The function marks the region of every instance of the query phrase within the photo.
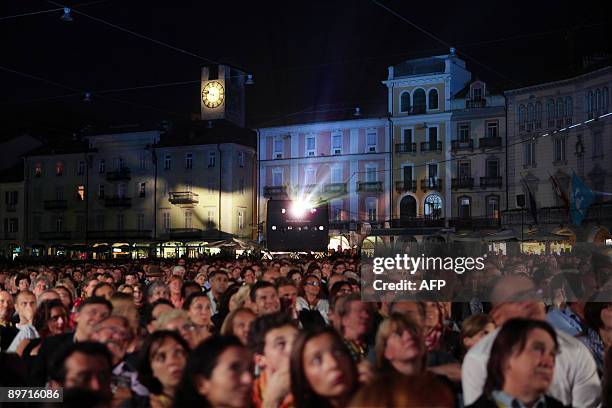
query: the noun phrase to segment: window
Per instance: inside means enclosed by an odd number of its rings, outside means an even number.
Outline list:
[[[603,157],[603,144],[602,133],[600,132],[595,132],[597,133],[593,133],[593,158],[599,157]]]
[[[80,201],[84,201],[85,199],[85,186],[81,185],[77,186],[77,200]]]
[[[57,232],[62,232],[64,227],[63,221],[63,217],[61,216],[57,216],[55,220],[55,227]]]
[[[555,119],[555,105],[553,100],[552,99],[548,99],[547,104],[547,119],[548,127],[554,127],[555,123],[554,121]]]
[[[498,124],[497,120],[492,122],[487,122],[486,125],[486,132],[487,132],[486,136],[489,138],[497,138],[498,136]]]
[[[592,90],[589,90],[587,94],[587,99],[586,101],[588,116],[589,119],[593,118],[594,104],[594,94]]]
[[[104,184],[100,184],[98,188],[98,198],[100,199],[104,199],[105,197],[105,186]]]
[[[214,168],[216,165],[216,152],[212,151],[210,152],[209,153],[208,164],[208,168]]]
[[[467,179],[471,177],[471,162],[467,161],[465,162],[459,162],[458,165],[458,176],[459,180],[463,180]]]
[[[238,190],[239,194],[244,195],[245,191],[245,182],[243,178],[240,178],[238,182]]]
[[[191,153],[186,153],[185,156],[185,169],[192,169],[193,167],[193,154]]]
[[[335,166],[331,168],[331,183],[342,183],[342,178],[343,180],[342,173],[342,167],[338,166]]]
[[[208,210],[207,213],[207,227],[209,228],[213,228],[215,224],[215,211],[213,210]]]
[[[429,141],[430,147],[431,150],[437,149],[438,139],[438,127],[429,127],[428,130]]]
[[[63,200],[64,198],[64,188],[60,186],[55,188],[55,194],[56,200]]]
[[[429,108],[431,110],[435,110],[439,109],[438,93],[437,89],[431,89],[428,96]]]
[[[124,183],[121,183],[117,184],[117,196],[121,198],[125,197],[126,193],[126,184]]]
[[[18,191],[6,191],[5,194],[5,202],[7,206],[12,206],[10,207],[17,205],[18,201]]]
[[[489,159],[487,160],[486,161],[486,176],[489,177],[499,177],[499,163],[497,159]]]
[[[215,191],[214,184],[213,180],[208,180],[207,183],[207,188],[208,194],[213,194]]]
[[[597,113],[602,107],[601,97],[601,93],[600,89],[597,89],[595,93],[595,102],[594,109]]]
[[[102,159],[99,161],[99,165],[98,169],[100,174],[106,173],[105,172],[106,168],[105,165],[105,161],[106,160]]]
[[[304,184],[307,186],[316,184],[316,169],[314,168],[305,168],[304,179]]]
[[[526,109],[524,105],[520,105],[519,107],[518,114],[518,120],[519,124],[523,125],[526,121]]]
[[[281,137],[275,137],[273,143],[273,158],[276,159],[282,159],[283,155],[283,141]]]
[[[187,229],[191,229],[192,227],[192,211],[190,210],[186,210],[184,214],[184,227]]]
[[[602,91],[602,107],[603,113],[608,113],[609,111],[609,91],[607,87],[604,87]]]
[[[171,222],[170,213],[166,212],[164,212],[163,215],[163,226],[164,230],[168,231],[171,227]]]
[[[306,156],[315,156],[316,154],[316,139],[314,135],[308,135],[306,138],[306,149],[305,147]]]
[[[372,197],[366,200],[366,207],[367,221],[372,222],[376,222],[377,220],[377,199]]]
[[[409,92],[406,91],[401,93],[400,98],[400,112],[405,113],[409,113],[411,110],[411,97]]]
[[[62,176],[64,171],[64,166],[62,162],[57,162],[56,165],[56,176]]]
[[[473,89],[472,87],[472,100],[477,101],[483,100],[482,99],[482,88],[478,87],[474,87]]]
[[[442,213],[442,198],[437,194],[431,194],[425,198],[424,209],[425,216],[436,219],[441,217]]]
[[[340,132],[334,132],[332,135],[332,144],[331,142],[332,148],[332,154],[334,155],[341,154],[342,152],[342,133]]]
[[[244,228],[244,211],[243,209],[239,209],[238,212],[238,228],[239,230],[243,230]]]
[[[140,212],[137,216],[137,228],[140,232],[141,231],[145,229],[145,215],[141,213]]]
[[[374,166],[366,166],[366,182],[376,182],[377,180],[377,168]]]
[[[103,231],[105,227],[105,218],[103,214],[97,214],[95,217],[95,229],[98,231]]]
[[[245,156],[244,152],[238,152],[238,163],[239,167],[244,168],[245,164]]]
[[[438,176],[438,164],[436,163],[431,163],[427,165],[428,176],[431,185],[435,185],[436,184],[436,180]]]
[[[116,215],[116,227],[118,231],[120,231],[124,230],[125,224],[124,226],[125,219],[124,214],[120,213]]]
[[[573,101],[572,97],[569,96],[565,98],[565,110],[566,116],[571,118],[573,115]]]
[[[141,198],[145,198],[146,196],[146,182],[142,182],[140,183],[139,184],[139,197]]]
[[[469,218],[471,215],[471,201],[470,197],[460,197],[458,200],[458,214],[459,218]]]
[[[411,182],[413,178],[413,166],[411,165],[403,165],[402,170],[403,181],[406,182]]]
[[[413,141],[413,129],[411,128],[404,128],[402,134],[402,143],[407,144],[412,143]]]
[[[534,104],[530,103],[529,102],[527,109],[527,122],[529,123],[533,123],[535,119],[535,111]]]
[[[541,128],[542,114],[542,106],[541,102],[537,101],[535,105],[535,128]]]
[[[557,101],[557,110],[556,115],[559,119],[564,117],[565,115],[565,105],[562,99],[560,97]]]
[[[171,170],[172,164],[172,160],[171,155],[167,154],[164,158],[164,170]]]
[[[459,124],[458,134],[459,136],[459,141],[462,142],[468,142],[470,138],[470,125],[468,124]]]
[[[139,168],[142,170],[146,169],[146,153],[145,151],[141,151],[139,155]]]
[[[41,177],[42,173],[42,164],[40,163],[36,163],[35,168],[35,177]]]
[[[566,159],[566,139],[563,137],[559,137],[554,140],[554,161],[557,162],[565,161]]]
[[[527,166],[535,165],[535,142],[526,142],[528,143],[524,143],[524,165]]]
[[[79,160],[77,164],[77,175],[84,175],[85,171],[85,161],[83,160]]]
[[[376,152],[377,148],[377,134],[376,130],[368,130],[366,134],[366,152]]]
[[[495,196],[492,196],[487,198],[486,214],[489,219],[499,219],[500,214],[499,207],[499,197]]]
[[[283,184],[283,173],[282,169],[274,169],[272,172],[272,185],[275,186],[282,186]]]
[[[426,95],[424,90],[419,88],[414,91],[413,96],[414,113],[420,114],[426,112]]]
[[[342,219],[343,200],[339,199],[336,199],[331,201],[331,217],[333,221],[341,221]]]
[[[5,233],[14,233],[18,232],[18,218],[5,218],[4,221],[4,229]]]

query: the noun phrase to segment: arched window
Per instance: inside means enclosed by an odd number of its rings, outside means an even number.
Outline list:
[[[537,122],[541,122],[542,120],[542,106],[541,102],[537,101],[535,105],[535,121]]]
[[[486,207],[487,218],[492,219],[499,219],[500,213],[499,201],[499,197],[497,196],[491,196],[487,198],[487,209]]]
[[[411,108],[411,99],[410,92],[406,91],[401,93],[400,98],[400,112],[410,112]]]
[[[426,109],[426,95],[424,90],[419,88],[420,89],[416,89],[413,93],[413,100],[414,112],[417,113],[425,113]]]
[[[565,113],[567,117],[571,117],[573,114],[573,101],[572,97],[569,96],[565,98]]]
[[[526,119],[526,109],[524,105],[520,105],[518,112],[518,118],[519,124],[524,124]]]
[[[434,110],[438,109],[439,104],[438,99],[438,93],[437,89],[431,89],[428,96],[429,100],[429,108],[430,110]]]
[[[442,215],[442,198],[437,194],[432,194],[426,197],[425,202],[424,208],[425,216],[433,218],[440,218]]]
[[[604,113],[607,113],[609,109],[609,91],[607,87],[604,87],[602,91],[602,102],[603,106],[602,106]]]
[[[564,104],[562,99],[560,97],[557,101],[557,110],[556,114],[557,118],[562,118],[565,116],[564,109]]]
[[[527,113],[527,121],[528,123],[532,123],[534,120],[535,112],[534,107],[535,106],[531,103],[528,104]]]
[[[465,196],[463,197],[459,197],[458,202],[458,214],[459,218],[469,218],[471,215],[471,201],[470,197]]]
[[[592,90],[589,90],[588,94],[587,95],[587,112],[591,113],[594,109],[594,95]]]
[[[551,99],[550,98],[547,102],[547,119],[550,120],[555,118],[555,105],[553,100]]]
[[[601,93],[600,89],[597,89],[595,93],[595,104],[594,109],[595,111],[599,111],[602,107],[601,98]]]

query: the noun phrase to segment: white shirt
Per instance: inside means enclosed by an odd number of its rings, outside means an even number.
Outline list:
[[[329,324],[328,316],[329,306],[329,302],[325,299],[319,299],[317,303],[314,307],[310,305],[306,299],[302,297],[298,297],[296,301],[296,309],[298,312],[304,309],[311,310],[317,310],[321,315],[326,323]]]
[[[558,338],[560,353],[557,357],[555,365],[553,380],[547,394],[567,405],[575,407],[588,408],[600,406],[601,400],[601,386],[594,360],[587,348],[578,340],[559,330],[555,330]],[[461,371],[464,402],[465,406],[473,404],[482,394],[487,375],[487,364],[493,343],[500,329],[499,328],[483,338],[470,349],[464,359]]]
[[[7,351],[9,353],[15,353],[20,343],[25,339],[34,339],[40,337],[35,327],[31,324],[27,324],[20,327],[20,329],[11,343]]]

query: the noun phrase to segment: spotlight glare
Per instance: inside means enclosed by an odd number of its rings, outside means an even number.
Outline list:
[[[302,218],[305,214],[309,209],[312,213],[313,208],[314,209],[312,204],[308,202],[304,201],[294,201],[291,210],[291,214],[296,218]]]
[[[277,229],[275,225],[274,224],[271,228],[272,230],[276,230]]]
[[[322,231],[324,230],[324,226],[320,225],[322,226],[319,226],[319,230]]]

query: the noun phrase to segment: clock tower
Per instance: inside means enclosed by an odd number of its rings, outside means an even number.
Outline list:
[[[238,69],[225,65],[210,65],[202,68],[200,101],[201,103],[201,118],[203,121],[223,119],[231,122],[243,128],[245,124],[245,86],[246,74]]]

